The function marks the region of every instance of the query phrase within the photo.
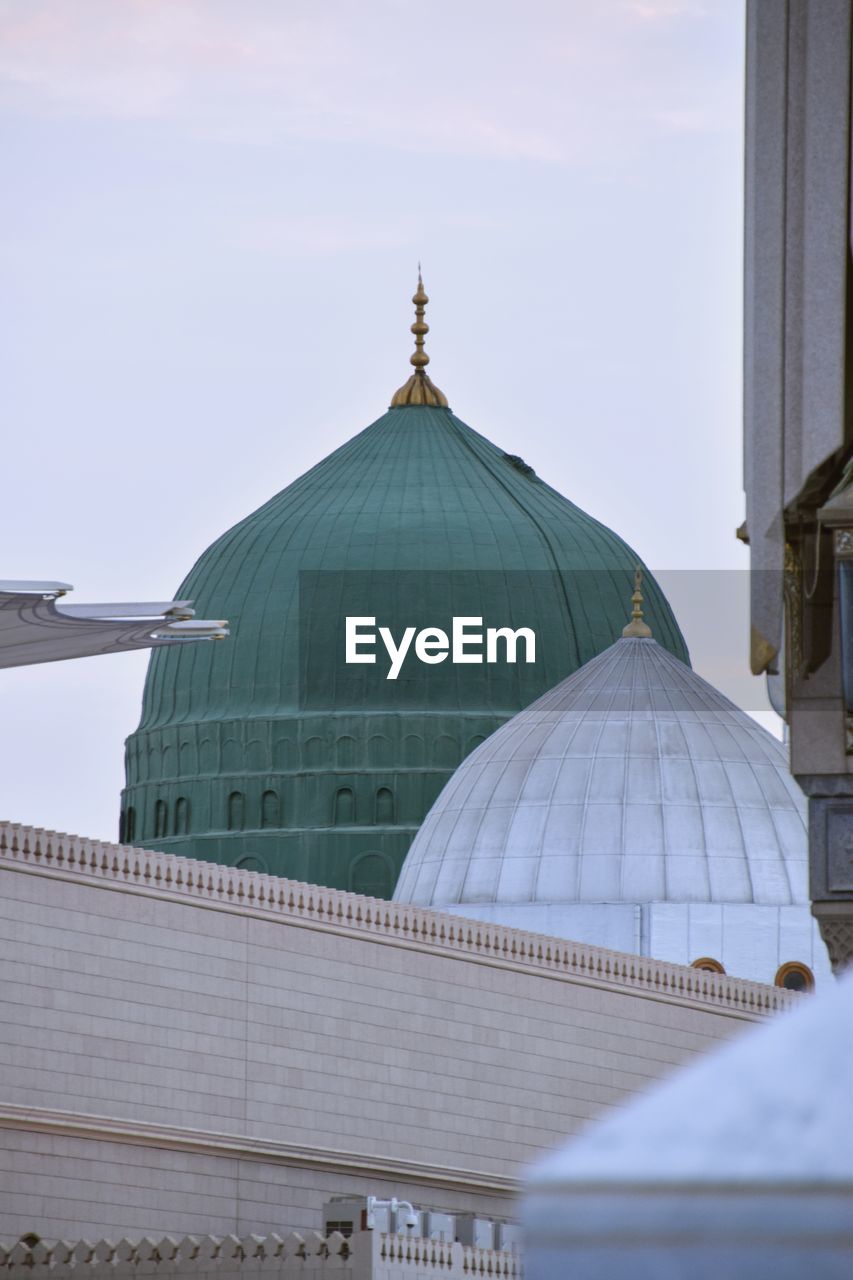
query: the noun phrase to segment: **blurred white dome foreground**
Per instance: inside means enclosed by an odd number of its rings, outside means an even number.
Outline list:
[[[828,958],[808,906],[805,801],[791,774],[782,744],[655,640],[628,634],[501,727],[461,764],[428,814],[408,853],[394,899],[674,962],[720,966],[735,976],[799,986],[829,975]]]
[[[746,1031],[737,1039],[598,1123],[535,1166],[528,1178],[526,1274],[529,1280],[562,1280],[569,1276],[591,1280],[656,1280],[675,1276],[701,1280],[748,1277],[753,1280],[846,1280],[853,1272],[853,983],[852,974],[766,1025]]]

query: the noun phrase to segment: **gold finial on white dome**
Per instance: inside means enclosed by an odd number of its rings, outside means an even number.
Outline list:
[[[643,571],[641,567],[637,566],[635,573],[634,591],[631,598],[632,608],[631,621],[623,628],[622,636],[629,638],[652,638],[652,631],[643,619],[643,595],[641,591]]]

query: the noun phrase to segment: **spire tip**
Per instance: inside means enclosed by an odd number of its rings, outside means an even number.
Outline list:
[[[425,337],[429,330],[429,326],[425,320],[425,307],[430,300],[423,287],[421,265],[419,261],[417,290],[411,299],[415,306],[415,322],[411,326],[411,331],[415,336],[415,351],[410,357],[410,362],[416,370],[404,386],[393,395],[391,407],[403,407],[413,405],[423,405],[433,407],[449,407],[445,395],[432,382],[425,371],[430,359],[425,350]]]
[[[623,638],[651,638],[653,633],[643,617],[643,599],[642,588],[643,568],[638,565],[635,570],[634,581],[634,590],[631,598],[632,608],[631,620],[623,629],[622,634]]]

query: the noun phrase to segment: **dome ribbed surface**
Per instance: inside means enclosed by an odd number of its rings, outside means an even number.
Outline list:
[[[622,639],[505,724],[463,762],[428,814],[407,856],[395,895],[397,901],[436,906],[483,903],[586,903],[707,902],[799,904],[807,903],[805,801],[790,774],[784,749],[769,733],[653,639]]]
[[[180,588],[202,616],[229,618],[233,635],[223,643],[155,653],[148,671],[140,729],[128,741],[124,813],[137,841],[226,863],[251,857],[250,865],[315,882],[389,894],[412,836],[444,783],[469,750],[542,692],[612,643],[624,625],[636,555],[623,541],[445,409],[406,407],[391,410],[225,534],[205,552]],[[321,636],[300,659],[299,574],[311,570],[393,575],[402,595],[388,604],[402,617],[413,574],[423,571],[470,575],[451,582],[456,613],[495,617],[512,607],[536,628],[543,658],[536,668],[482,669],[474,686],[470,668],[446,667],[431,679],[429,696],[416,705],[399,706],[376,699],[376,691],[350,681],[333,685],[328,707],[306,709],[300,682],[309,661],[321,674],[328,659]],[[677,625],[656,583],[646,576],[647,614],[663,643],[687,658]]]

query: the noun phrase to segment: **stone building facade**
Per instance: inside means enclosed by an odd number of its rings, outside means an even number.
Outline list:
[[[436,1209],[508,1217],[526,1163],[551,1144],[745,1026],[802,998],[778,988],[180,857],[5,825],[0,828],[3,989],[0,1239],[13,1242],[28,1232],[54,1240],[266,1233],[318,1229],[323,1203],[336,1194],[396,1196]]]
[[[751,0],[747,7],[745,247],[744,401],[746,520],[739,533],[749,543],[752,591],[752,670],[769,674],[772,700],[788,722],[792,772],[809,798],[811,900],[833,963],[838,968],[853,958],[853,516],[853,422],[851,388],[851,125],[853,6],[850,0]]]

